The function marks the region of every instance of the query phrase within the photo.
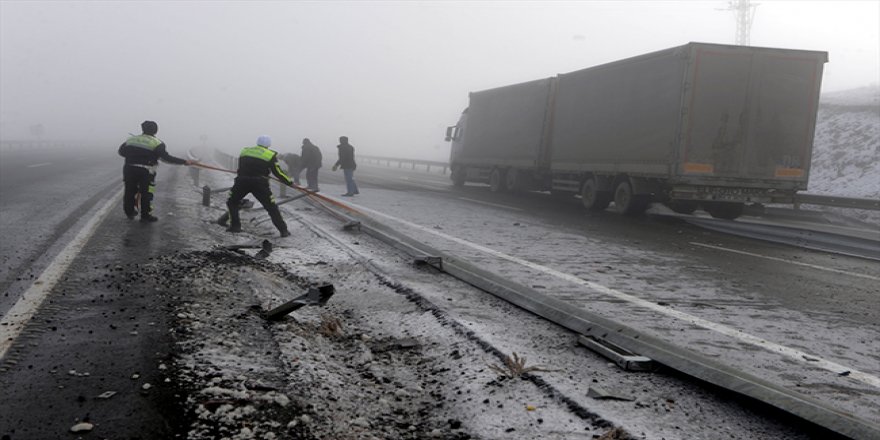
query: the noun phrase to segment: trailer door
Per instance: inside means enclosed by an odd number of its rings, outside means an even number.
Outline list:
[[[812,53],[791,53],[775,51],[755,52],[753,63],[751,98],[751,119],[749,135],[744,153],[742,175],[749,178],[769,178],[783,180],[801,181],[805,190],[808,176],[817,112],[821,75],[825,58]]]
[[[743,168],[742,159],[744,155],[749,115],[748,110],[749,85],[752,59],[751,52],[743,48],[695,46],[694,51],[687,108],[684,151],[682,163],[682,173],[712,176],[740,176]]]
[[[699,45],[694,48],[692,80],[687,111],[683,158],[680,167],[683,174],[700,175],[724,181],[736,180],[793,181],[805,187],[808,174],[818,101],[819,83],[826,54],[819,52],[793,51],[745,47]]]

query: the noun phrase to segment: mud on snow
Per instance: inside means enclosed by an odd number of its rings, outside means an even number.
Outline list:
[[[431,438],[456,439],[483,438],[629,438],[627,433],[565,398],[530,373],[509,379],[491,368],[503,355],[450,319],[419,294],[367,268],[342,249],[328,244],[315,246],[316,235],[304,227],[284,242],[278,242],[268,259],[256,249],[213,248],[167,255],[132,269],[174,308],[173,333],[178,349],[168,376],[184,402],[186,425],[177,437],[193,439],[408,439]],[[265,312],[315,287],[333,283],[337,293],[325,307],[302,307],[279,321],[267,321]],[[119,283],[131,282],[132,275],[125,270],[113,273]],[[560,409],[543,413],[533,411],[537,406]]]

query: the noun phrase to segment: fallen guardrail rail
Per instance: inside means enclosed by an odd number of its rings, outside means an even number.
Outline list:
[[[314,202],[321,208],[350,225],[357,225],[346,229],[362,231],[444,272],[581,335],[606,341],[693,377],[766,403],[808,421],[833,431],[855,439],[880,439],[880,424],[841,410],[807,395],[727,365],[721,361],[660,339],[549,296],[497,274],[485,270],[463,259],[431,247],[367,216],[346,214],[321,203]]]

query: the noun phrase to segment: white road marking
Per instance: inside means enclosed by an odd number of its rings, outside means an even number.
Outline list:
[[[480,251],[545,273],[642,307],[724,335],[784,356],[797,362],[824,369],[839,375],[845,373],[848,377],[880,389],[880,377],[820,358],[814,355],[760,338],[737,329],[713,322],[618,291],[591,281],[584,280],[573,275],[503,253],[420,225],[360,206],[356,205],[358,210],[389,219],[419,230]]]
[[[52,261],[9,311],[0,320],[0,358],[1,360],[14,341],[65,272],[75,258],[94,233],[100,223],[122,195],[123,190],[121,188],[115,195],[111,197]]]
[[[47,165],[51,165],[52,163],[47,162],[45,163],[41,163],[29,165],[28,164],[27,168],[33,168],[45,166]]]
[[[822,266],[794,261],[781,258],[774,257],[743,251],[712,245],[695,242],[689,242],[690,244],[703,247],[750,256],[760,258],[792,264],[807,267],[814,269],[827,271],[855,277],[865,278],[871,280],[880,281],[880,277],[870,275],[830,268]]]
[[[474,199],[459,197],[460,200],[462,200],[480,204],[511,210],[518,211],[523,211],[523,209],[505,205],[492,203]]]

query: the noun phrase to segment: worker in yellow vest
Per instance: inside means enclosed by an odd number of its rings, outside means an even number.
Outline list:
[[[156,137],[158,126],[155,121],[145,121],[141,124],[142,134],[129,137],[118,149],[118,154],[125,158],[123,173],[125,188],[123,200],[123,209],[129,219],[134,219],[137,215],[140,207],[140,222],[156,222],[158,218],[152,215],[152,200],[155,189],[155,178],[159,160],[178,165],[191,165],[192,161],[175,157],[169,154],[163,141]]]
[[[280,169],[277,157],[277,152],[269,149],[271,145],[271,137],[264,135],[258,137],[256,146],[243,148],[240,154],[237,175],[227,201],[230,223],[227,231],[235,233],[242,231],[239,213],[240,204],[242,199],[249,194],[253,194],[269,214],[274,225],[279,231],[282,238],[290,235],[286,223],[283,219],[273,197],[269,184],[269,176],[270,172],[288,186],[292,185],[292,180]]]

